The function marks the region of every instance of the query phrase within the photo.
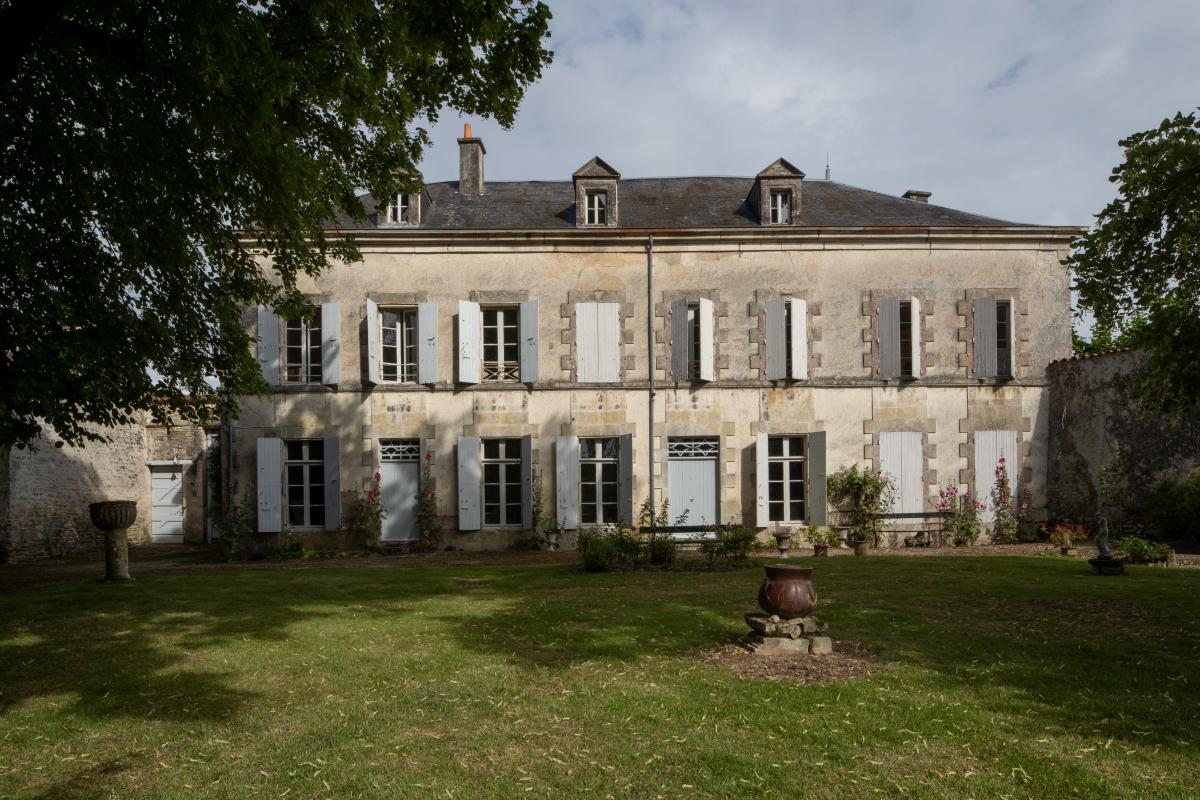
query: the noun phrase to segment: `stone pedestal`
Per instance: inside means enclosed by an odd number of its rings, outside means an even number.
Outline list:
[[[790,619],[782,619],[778,616],[761,613],[747,613],[744,618],[752,632],[742,639],[744,646],[756,655],[826,655],[832,653],[832,640],[825,634],[828,625],[812,615]]]
[[[1121,575],[1125,572],[1123,560],[1118,558],[1096,558],[1088,560],[1095,571],[1095,574],[1104,576],[1111,575]]]
[[[136,501],[104,501],[89,504],[89,513],[93,524],[105,533],[105,558],[106,572],[104,580],[108,582],[127,582],[131,580],[128,563],[128,550],[127,529],[136,519]]]

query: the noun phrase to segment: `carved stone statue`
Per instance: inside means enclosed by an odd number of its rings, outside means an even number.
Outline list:
[[[1098,558],[1101,560],[1109,560],[1113,558],[1109,543],[1109,530],[1107,517],[1098,514],[1097,519],[1098,523],[1095,541],[1098,551]]]

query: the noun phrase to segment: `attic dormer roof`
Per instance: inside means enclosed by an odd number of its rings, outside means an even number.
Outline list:
[[[773,162],[759,173],[757,174],[756,178],[791,177],[803,179],[806,175],[800,170],[785,159],[781,157]]]
[[[616,180],[620,180],[620,174],[610,165],[598,156],[595,156],[573,173],[572,176],[573,180],[584,178],[610,178]]]

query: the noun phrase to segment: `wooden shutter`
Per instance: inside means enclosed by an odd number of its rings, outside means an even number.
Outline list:
[[[257,313],[257,332],[258,336],[257,357],[263,379],[269,385],[278,385],[280,381],[280,364],[279,319],[274,310],[266,306],[258,306]]]
[[[418,304],[417,315],[418,382],[422,384],[435,384],[438,380],[438,304],[434,302],[426,302]]]
[[[256,441],[257,512],[257,528],[260,533],[273,533],[282,531],[282,444],[280,439],[263,437]]]
[[[991,494],[995,484],[995,471],[1002,456],[1005,460],[1005,468],[1014,497],[1019,496],[1019,489],[1016,478],[1020,474],[1018,470],[1018,433],[1014,430],[980,430],[975,432],[975,498],[987,504],[988,509],[980,513],[980,519],[986,522],[994,521],[994,511],[992,507]]]
[[[701,297],[699,304],[700,324],[699,328],[700,342],[699,352],[700,358],[700,379],[706,381],[715,381],[715,360],[714,356],[715,342],[715,307],[713,301]]]
[[[577,377],[579,382],[599,382],[598,348],[598,334],[597,303],[577,303],[575,307],[575,344]]]
[[[481,529],[481,443],[479,437],[459,437],[457,445],[458,498],[458,530],[463,531],[472,531]]]
[[[473,384],[480,382],[481,368],[481,314],[479,305],[473,302],[460,300],[458,304],[458,379],[460,383]]]
[[[878,312],[879,371],[881,379],[894,379],[900,376],[901,353],[899,332],[900,324],[899,301],[895,299],[885,299],[880,302]]]
[[[924,512],[923,449],[921,432],[880,432],[880,469],[891,478],[895,492],[895,503],[893,508],[884,510],[897,513],[920,513]]]
[[[338,436],[326,436],[324,440],[324,461],[323,466],[325,497],[325,531],[331,531],[337,530],[341,521],[340,440]]]
[[[336,385],[340,383],[340,304],[335,302],[321,304],[322,383],[326,385]]]
[[[974,304],[974,359],[975,377],[980,378],[996,378],[998,365],[997,350],[997,310],[995,298],[978,298]]]
[[[769,473],[768,450],[768,433],[760,431],[757,435],[755,450],[756,476],[756,525],[761,528],[770,526],[769,511]]]
[[[520,455],[522,506],[522,526],[526,531],[533,527],[532,469],[532,443],[530,435],[521,436]],[[544,508],[538,510],[544,513]]]
[[[827,455],[826,450],[827,442],[826,431],[807,433],[808,498],[807,496],[808,521],[809,525],[828,525],[827,504]]]
[[[596,361],[598,369],[597,381],[611,383],[621,382],[621,372],[622,333],[620,323],[620,305],[616,303],[597,303],[596,308]]]
[[[788,332],[786,328],[786,300],[776,298],[768,300],[766,304],[765,357],[765,372],[767,380],[782,380],[787,377],[786,352]]]
[[[619,505],[618,509],[620,520],[627,525],[631,526],[635,525],[634,512],[634,447],[632,434],[624,434],[619,437]]]
[[[374,300],[366,298],[366,308],[367,356],[366,360],[367,368],[367,381],[372,384],[378,384],[380,380],[380,317],[378,305]]]
[[[524,383],[535,383],[539,378],[539,311],[537,298],[520,303],[519,311],[519,325],[518,334],[520,338],[520,380]]]
[[[912,360],[912,378],[920,378],[922,374],[922,354],[923,350],[922,335],[922,323],[919,298],[913,296],[910,300],[911,330],[912,335],[910,356]]]
[[[808,380],[808,339],[807,304],[806,300],[794,297],[791,301],[791,329],[790,333],[792,346],[792,378],[798,380]]]
[[[685,298],[672,301],[671,312],[672,346],[672,376],[675,381],[686,381],[690,379],[689,370],[689,350],[690,328],[688,321],[688,304]]]
[[[579,499],[580,451],[578,436],[561,436],[556,439],[555,479],[557,516],[558,527],[565,530],[574,530],[579,527],[580,511]]]

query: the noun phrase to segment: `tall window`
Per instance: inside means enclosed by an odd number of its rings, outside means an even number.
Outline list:
[[[784,313],[784,320],[783,329],[785,333],[783,337],[785,350],[785,375],[790,376],[794,375],[793,368],[793,351],[794,347],[792,334],[793,304],[791,300],[783,303]]]
[[[483,521],[485,525],[496,526],[520,525],[522,502],[520,439],[484,439],[482,444],[483,490]]]
[[[607,224],[607,191],[601,190],[588,190],[586,193],[586,216],[587,224],[592,225],[602,225]]]
[[[997,377],[1009,377],[1013,376],[1012,365],[1012,349],[1011,300],[998,300],[996,304],[996,336],[997,358]]]
[[[619,468],[618,464],[619,442],[617,437],[580,439],[580,484],[581,522],[589,524],[615,523],[619,521]]]
[[[288,523],[294,527],[319,527],[325,524],[324,442],[320,440],[297,440],[285,442],[285,468]]]
[[[770,436],[768,440],[768,505],[770,521],[796,523],[805,521],[806,436]]]
[[[771,207],[770,220],[772,224],[790,224],[792,220],[791,215],[791,190],[770,190],[770,201]]]
[[[288,383],[321,383],[322,376],[321,329],[319,319],[288,319],[285,325],[284,370],[284,380]]]
[[[382,330],[380,372],[383,381],[411,383],[417,380],[417,310],[410,309],[386,309],[379,311]]]
[[[483,336],[483,376],[483,381],[515,382],[520,380],[519,355],[519,309],[515,306],[484,308],[482,312]]]
[[[409,221],[410,213],[409,197],[407,193],[400,192],[395,194],[393,201],[388,210],[388,221],[392,223],[405,223]]]
[[[699,303],[690,303],[687,305],[688,325],[688,380],[700,380],[701,355],[700,351],[701,339],[701,315]]]
[[[908,378],[914,377],[913,340],[913,310],[911,301],[905,300],[899,302],[899,329],[900,351],[900,376]]]

